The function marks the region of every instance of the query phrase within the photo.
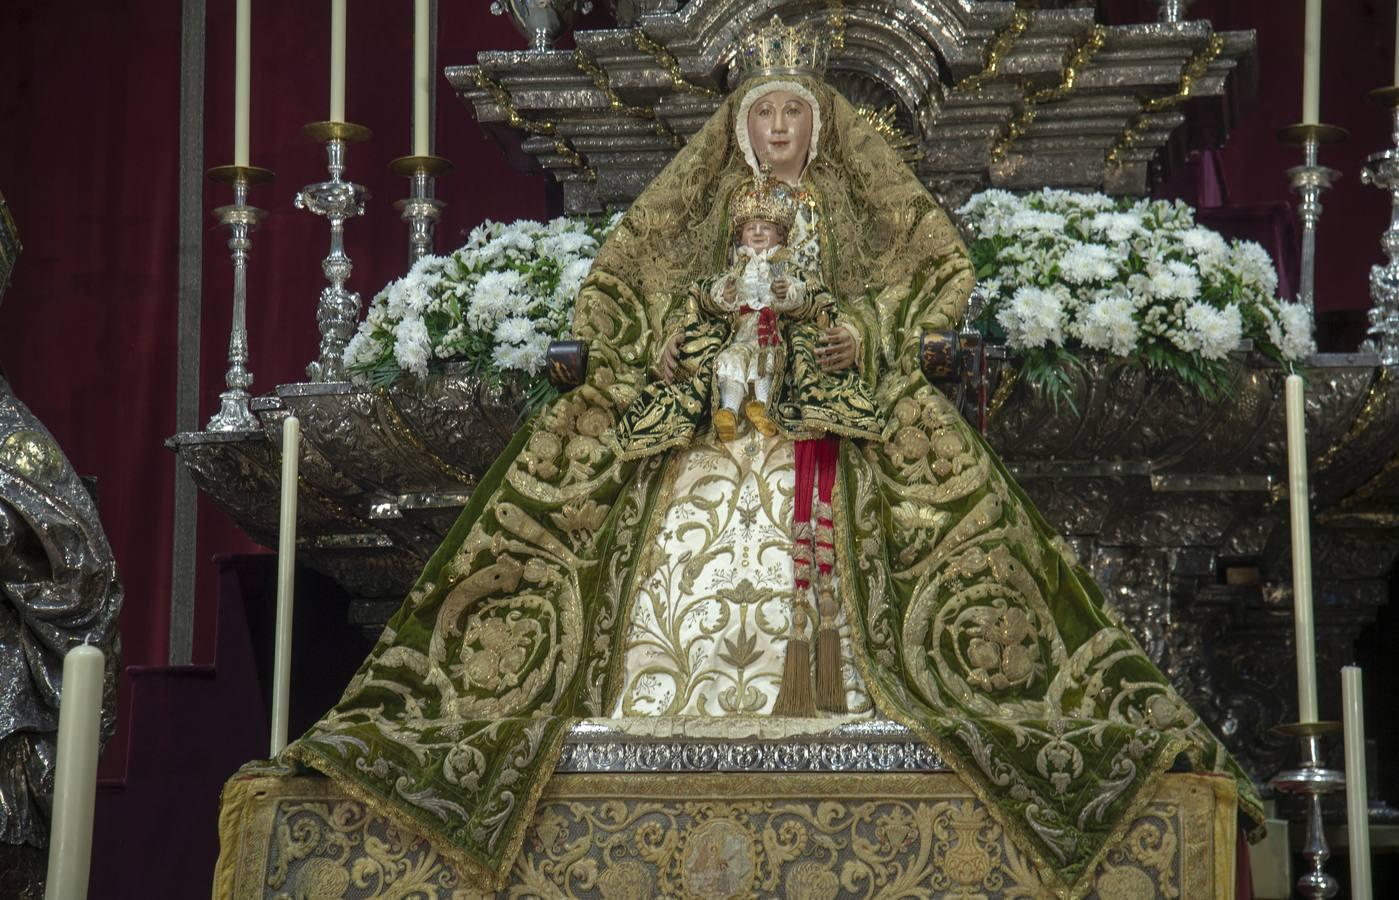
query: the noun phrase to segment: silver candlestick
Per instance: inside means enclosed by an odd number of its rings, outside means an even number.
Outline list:
[[[330,251],[321,264],[328,284],[320,293],[317,315],[321,336],[318,360],[307,366],[307,373],[313,382],[339,381],[344,379],[343,353],[356,326],[360,305],[359,295],[346,289],[345,284],[352,272],[352,263],[344,251],[343,232],[345,220],[362,214],[370,193],[363,186],[342,179],[348,145],[368,140],[372,133],[363,126],[342,122],[318,122],[305,125],[302,132],[312,140],[325,143],[330,180],[306,186],[295,198],[295,206],[326,217],[330,224]]]
[[[1159,11],[1159,21],[1167,23],[1177,23],[1185,21],[1186,11],[1193,0],[1157,0]]]
[[[434,230],[445,203],[435,198],[435,178],[451,171],[453,165],[444,158],[429,155],[403,157],[393,160],[390,165],[391,172],[410,178],[410,197],[395,202],[395,208],[401,211],[401,218],[409,224],[409,266],[433,252],[435,240]]]
[[[1281,772],[1269,782],[1275,789],[1307,798],[1307,830],[1302,855],[1309,863],[1309,868],[1297,881],[1298,892],[1305,898],[1332,898],[1339,890],[1338,882],[1323,870],[1330,853],[1323,831],[1321,798],[1326,794],[1343,789],[1345,782],[1344,772],[1324,768],[1320,745],[1322,735],[1340,730],[1337,722],[1288,723],[1275,728],[1278,733],[1299,737],[1302,749],[1302,760],[1299,768]]]
[[[252,231],[266,215],[264,211],[246,204],[249,185],[270,181],[274,177],[271,171],[254,166],[218,166],[208,172],[208,177],[217,183],[232,185],[234,193],[234,203],[214,209],[215,217],[230,230],[229,246],[233,265],[233,313],[226,378],[226,390],[220,394],[221,408],[207,423],[206,430],[217,432],[258,430],[261,426],[258,418],[250,411],[248,390],[253,382],[253,375],[247,370],[248,344],[246,324],[246,276]]]
[[[1393,126],[1392,137],[1395,147],[1369,156],[1361,172],[1362,182],[1389,192],[1391,199],[1391,220],[1380,240],[1389,262],[1371,267],[1370,284],[1373,306],[1368,314],[1370,322],[1369,336],[1361,345],[1362,350],[1376,353],[1384,366],[1399,365],[1399,85],[1371,91],[1368,95],[1374,102],[1390,110]]]
[[[1281,129],[1277,136],[1284,142],[1304,149],[1304,164],[1287,170],[1289,181],[1300,197],[1298,208],[1303,225],[1302,255],[1299,300],[1310,309],[1315,310],[1315,246],[1316,226],[1322,211],[1320,196],[1340,175],[1339,171],[1318,165],[1319,145],[1341,142],[1347,135],[1346,130],[1333,126],[1318,124],[1298,124]]]

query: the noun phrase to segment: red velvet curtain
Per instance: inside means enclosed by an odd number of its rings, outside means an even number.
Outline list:
[[[102,514],[128,591],[122,630],[128,664],[160,664],[167,648],[174,459],[161,445],[174,430],[176,319],[178,113],[181,5],[177,0],[130,0],[126,2],[7,0],[0,4],[0,183],[21,229],[25,250],[0,315],[0,362],[16,391],[52,430],[80,472],[99,477]],[[317,354],[315,309],[327,239],[325,221],[291,207],[297,189],[325,176],[323,149],[299,136],[302,124],[326,118],[328,88],[328,3],[254,3],[251,161],[278,173],[275,183],[253,189],[251,201],[271,214],[253,239],[248,318],[255,393],[304,378],[304,365]],[[1369,305],[1366,281],[1387,216],[1387,199],[1358,181],[1362,157],[1389,144],[1386,116],[1363,100],[1365,90],[1391,82],[1395,6],[1378,0],[1350,0],[1327,7],[1322,118],[1351,130],[1351,140],[1322,157],[1344,177],[1327,197],[1320,243],[1319,304],[1323,310],[1358,310]],[[357,1],[349,5],[347,116],[376,132],[373,141],[350,149],[347,175],[372,191],[368,215],[347,225],[347,248],[356,268],[350,285],[366,299],[405,267],[406,230],[391,207],[407,185],[385,167],[410,149],[411,3]],[[1286,221],[1289,198],[1284,171],[1298,156],[1275,142],[1273,131],[1299,118],[1302,0],[1199,0],[1189,11],[1223,29],[1258,29],[1261,100],[1218,155],[1216,175],[1203,162],[1162,190],[1197,200],[1226,197],[1241,222],[1261,217],[1264,232]],[[512,170],[439,75],[436,149],[458,167],[438,185],[448,206],[439,231],[439,250],[460,244],[462,232],[484,218],[542,217],[548,206],[544,179]],[[200,423],[214,411],[222,385],[230,321],[231,281],[224,229],[206,217]],[[232,0],[208,0],[205,166],[231,162]],[[473,62],[479,49],[523,46],[507,20],[489,15],[485,0],[440,3],[439,67]],[[221,513],[201,499],[196,660],[207,661],[212,642],[213,554],[253,548]],[[1104,0],[1101,16],[1111,24],[1150,21],[1156,6],[1147,0]],[[205,210],[229,202],[228,188],[208,185]],[[605,24],[601,9],[586,23]]]

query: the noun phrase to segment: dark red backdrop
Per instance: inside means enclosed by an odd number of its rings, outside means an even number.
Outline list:
[[[0,316],[0,362],[16,391],[52,430],[81,473],[99,476],[102,514],[128,590],[122,628],[128,664],[160,664],[167,650],[174,459],[161,445],[175,428],[178,107],[181,4],[176,0],[52,3],[41,0],[6,0],[0,6],[0,183],[21,229],[25,250]],[[327,237],[324,220],[291,208],[296,189],[324,176],[323,150],[298,136],[301,124],[326,117],[328,16],[323,2],[264,3],[254,8],[252,162],[277,171],[275,183],[254,189],[252,201],[272,214],[253,242],[248,314],[255,392],[300,379],[317,346],[314,313]],[[1345,175],[1328,196],[1320,244],[1319,306],[1326,311],[1368,307],[1366,280],[1388,212],[1385,197],[1358,182],[1362,157],[1388,144],[1386,118],[1364,100],[1364,91],[1391,81],[1395,6],[1376,0],[1350,0],[1327,8],[1322,118],[1351,130],[1351,141],[1323,158]],[[356,266],[352,284],[366,298],[404,267],[405,230],[390,205],[406,187],[385,165],[409,149],[410,2],[351,3],[347,116],[375,130],[373,142],[351,149],[348,174],[373,192],[369,215],[348,225],[348,251]],[[1218,157],[1230,204],[1246,207],[1290,202],[1283,172],[1297,157],[1276,145],[1274,130],[1299,118],[1302,0],[1200,0],[1190,10],[1222,29],[1257,29],[1262,88],[1259,105]],[[544,181],[512,170],[440,79],[436,147],[458,167],[438,188],[448,205],[438,247],[454,246],[463,230],[485,218],[539,217],[547,211]],[[222,386],[231,303],[225,232],[206,216],[200,423],[212,413]],[[209,0],[205,165],[231,162],[232,0]],[[488,15],[486,0],[443,0],[438,66],[472,62],[481,48],[516,48],[523,44],[506,20]],[[255,549],[211,504],[201,500],[196,661],[209,661],[214,554]],[[1106,0],[1103,18],[1113,24],[1151,20],[1156,6],[1146,0]],[[227,188],[207,187],[205,209],[228,202]],[[1170,189],[1193,195],[1188,178]]]

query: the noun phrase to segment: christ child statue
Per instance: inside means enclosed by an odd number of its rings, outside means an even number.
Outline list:
[[[819,422],[838,421],[853,425],[851,436],[878,436],[880,428],[868,390],[854,370],[826,373],[817,363],[820,339],[836,317],[836,301],[814,272],[802,268],[784,243],[796,217],[796,203],[789,190],[763,173],[738,189],[732,202],[732,225],[735,241],[727,271],[690,286],[690,316],[679,332],[674,377],[651,382],[625,412],[615,434],[622,459],[637,458],[689,443],[707,418],[721,441],[734,440],[744,419],[765,436],[815,437],[828,431]],[[809,404],[838,406],[818,417],[804,415]]]

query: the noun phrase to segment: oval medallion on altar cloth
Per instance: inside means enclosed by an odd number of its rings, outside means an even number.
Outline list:
[[[696,828],[686,837],[682,860],[682,880],[687,891],[694,896],[716,899],[750,896],[756,868],[756,852],[753,838],[746,829],[732,820],[724,819],[713,819]]]

